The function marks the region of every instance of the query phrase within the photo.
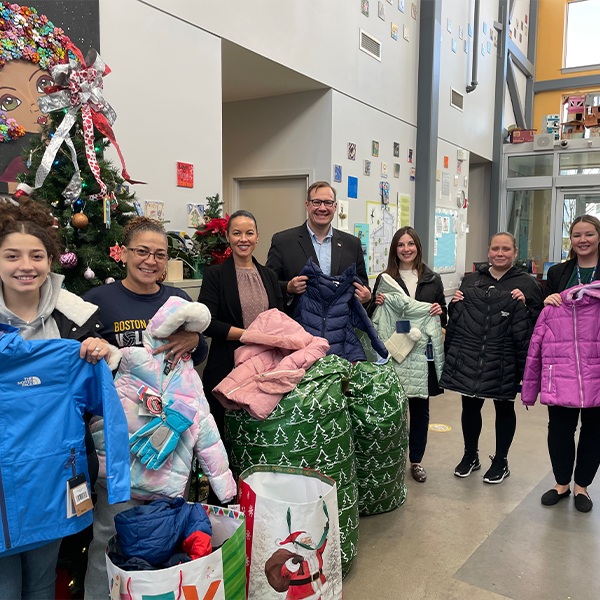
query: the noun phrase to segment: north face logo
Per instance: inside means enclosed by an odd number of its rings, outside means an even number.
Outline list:
[[[40,378],[34,376],[32,377],[27,377],[23,380],[17,383],[21,386],[24,387],[28,387],[32,386],[41,385],[41,381]]]
[[[508,317],[510,314],[510,313],[505,311],[501,311],[501,315],[504,317]]]

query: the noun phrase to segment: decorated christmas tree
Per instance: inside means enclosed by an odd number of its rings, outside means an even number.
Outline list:
[[[75,173],[75,167],[67,145],[63,143],[56,154],[43,185],[35,191],[34,198],[44,202],[51,208],[64,248],[64,252],[55,270],[65,276],[65,285],[69,291],[79,295],[93,287],[125,276],[125,269],[117,260],[120,255],[118,247],[123,240],[123,228],[130,219],[137,214],[133,203],[134,197],[116,167],[102,157],[110,142],[94,127],[94,151],[96,155],[100,177],[107,187],[110,220],[107,224],[104,197],[90,199],[101,191],[88,162],[85,149],[82,118],[80,113],[70,131],[70,136],[76,152],[78,166],[81,176],[81,194],[71,202],[63,193]],[[19,175],[19,180],[33,187],[49,141],[53,138],[67,111],[49,113],[47,123],[41,127],[40,134],[31,140],[29,149],[25,149],[23,158],[28,166],[28,172]]]

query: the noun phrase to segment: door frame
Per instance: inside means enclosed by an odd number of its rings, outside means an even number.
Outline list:
[[[230,198],[229,215],[240,209],[240,182],[243,181],[267,179],[293,179],[306,176],[308,184],[307,189],[316,180],[315,175],[315,170],[311,168],[301,168],[299,169],[292,169],[268,171],[256,171],[251,174],[241,174],[232,176],[230,180]]]

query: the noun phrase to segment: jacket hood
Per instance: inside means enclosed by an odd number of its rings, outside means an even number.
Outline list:
[[[330,285],[338,286],[344,289],[350,286],[352,286],[355,280],[362,284],[357,276],[356,266],[355,262],[348,266],[341,275],[335,276],[329,276],[325,275],[318,264],[314,262],[312,257],[309,257],[308,261],[301,271],[300,275],[304,275],[309,277],[309,279],[323,277],[328,281]]]
[[[314,338],[310,333],[306,332],[302,326],[282,312],[275,308],[260,314],[244,333],[240,339],[243,344],[255,344],[289,350],[298,350],[304,348],[310,344]]]
[[[515,266],[512,266],[502,277],[503,280],[510,279],[514,277],[519,276],[523,274],[528,274]],[[484,274],[495,280],[493,276],[490,272],[490,264],[485,264],[479,266],[477,270],[479,273]]]
[[[167,300],[150,321],[143,335],[145,345],[152,347],[163,345],[161,341],[169,336],[183,326],[186,331],[201,333],[207,328],[211,320],[210,311],[205,305],[197,302],[190,302],[182,298],[173,296]]]
[[[561,292],[561,296],[565,302],[576,302],[581,300],[585,297],[600,299],[600,281],[595,281],[589,284],[582,284]]]
[[[399,293],[407,305],[409,304],[414,308],[422,308],[428,315],[431,308],[431,304],[416,300],[407,295],[402,286],[387,273],[383,273],[380,283],[377,291],[385,294],[388,293]]]

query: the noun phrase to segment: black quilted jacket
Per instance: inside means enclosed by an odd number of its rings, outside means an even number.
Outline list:
[[[455,391],[464,395],[485,398],[515,400],[517,384],[521,381],[525,365],[529,343],[533,330],[533,323],[523,302],[514,300],[509,291],[501,291],[490,285],[485,289],[475,287],[464,289],[464,300],[452,304],[445,342],[445,364],[440,384],[442,388]]]

